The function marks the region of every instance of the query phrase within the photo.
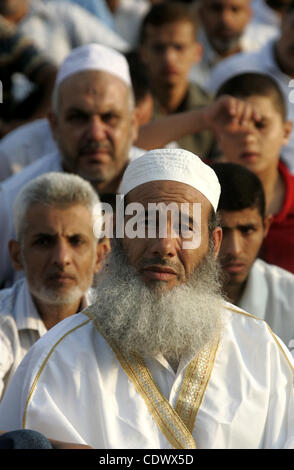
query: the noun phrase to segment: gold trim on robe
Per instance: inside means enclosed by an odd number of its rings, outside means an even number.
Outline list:
[[[122,367],[134,385],[137,391],[143,398],[149,411],[159,427],[174,449],[196,449],[196,444],[192,434],[196,417],[199,409],[211,374],[218,345],[219,338],[213,344],[209,344],[204,347],[196,357],[192,360],[187,369],[176,404],[175,409],[161,393],[153,379],[151,374],[142,357],[135,355],[128,356],[123,354],[116,345],[109,341],[106,334],[101,330],[97,320],[93,318],[95,324],[97,328],[113,350]],[[90,308],[82,312],[91,318]]]

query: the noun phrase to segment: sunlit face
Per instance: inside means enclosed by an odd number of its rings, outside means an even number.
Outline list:
[[[45,302],[46,298],[50,302],[57,298],[56,303],[69,303],[79,300],[85,292],[91,286],[94,274],[99,270],[99,248],[93,233],[93,222],[92,215],[88,209],[80,204],[64,208],[51,207],[40,204],[34,204],[28,210],[26,220],[26,228],[22,242],[19,246],[19,257],[27,279],[31,293],[35,299]]]
[[[273,104],[270,98],[261,96],[253,96],[245,99],[245,101],[250,103],[256,108],[262,119],[258,122],[251,122],[246,128],[233,124],[230,126],[218,136],[218,145],[226,161],[243,165],[255,173],[258,174],[272,167],[276,167],[279,159],[282,146],[288,144],[291,128],[291,123],[283,121],[282,117]]]
[[[251,17],[250,0],[202,0],[200,8],[200,16],[207,35],[213,47],[220,53],[228,53],[231,49],[234,50],[238,45],[239,40]]]
[[[165,237],[156,236],[152,238],[147,236],[147,230],[145,238],[129,238],[125,236],[122,240],[122,246],[125,251],[130,263],[136,270],[148,286],[170,289],[177,285],[185,282],[190,278],[191,274],[207,254],[209,246],[208,219],[211,210],[211,206],[207,199],[197,190],[185,184],[172,181],[155,181],[141,185],[130,192],[127,196],[127,204],[135,202],[143,205],[146,212],[150,203],[163,203],[167,205],[173,202],[179,206],[180,213],[182,203],[189,203],[192,212],[192,203],[201,203],[201,227],[190,224],[183,230],[179,230],[177,236],[175,236],[172,218],[167,218],[167,232]],[[198,248],[192,249],[183,248],[183,241],[188,239],[187,234],[192,233],[195,229],[201,232],[201,242]],[[221,238],[221,230],[218,226],[213,232],[214,248],[215,255],[217,254]],[[130,218],[126,216],[125,220],[126,224]],[[144,223],[149,224],[147,216]]]
[[[173,23],[157,26],[148,25],[146,28],[146,38],[141,49],[142,58],[148,69],[151,79],[155,87],[159,85],[174,85],[178,83],[186,82],[189,73],[192,66],[200,57],[200,47],[195,40],[195,31],[192,24],[186,21],[182,21],[177,23]]]
[[[103,187],[108,185],[122,173],[128,160],[130,147],[135,136],[136,129],[134,115],[130,105],[128,88],[120,79],[106,72],[87,71],[71,76],[60,85],[58,115],[51,115],[51,126],[56,140],[61,152],[64,166],[67,171],[78,174],[88,180],[101,185],[101,193],[103,193]]]
[[[223,232],[223,236],[219,254],[219,258],[222,269],[228,277],[227,283],[233,285],[241,285],[246,280],[252,265],[258,254],[264,238],[267,232],[268,226],[268,219],[264,222],[257,208],[248,208],[238,211],[230,211],[220,210],[221,224]]]

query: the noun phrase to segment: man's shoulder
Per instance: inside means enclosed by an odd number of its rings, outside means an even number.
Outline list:
[[[188,97],[189,103],[194,104],[197,106],[205,106],[210,103],[213,99],[211,94],[200,85],[198,83],[190,81],[188,87]]]
[[[0,289],[0,316],[6,313],[11,313],[14,304],[16,299],[19,295],[24,285],[24,278],[22,278],[17,281],[10,287],[4,289]]]
[[[242,350],[246,354],[252,354],[258,346],[259,352],[263,351],[268,355],[271,351],[278,356],[282,355],[282,356],[294,372],[294,360],[284,343],[272,330],[266,321],[257,317],[250,313],[230,303],[226,302],[224,305],[224,336],[229,343],[234,343],[241,353],[242,355]]]
[[[11,176],[6,180],[2,181],[1,188],[2,194],[8,194],[15,195],[23,185],[38,176],[47,172],[54,171],[60,171],[61,167],[60,160],[60,156],[58,152],[54,151],[40,158],[23,169],[21,172]]]
[[[281,267],[276,265],[270,264],[259,258],[257,258],[252,267],[258,275],[263,276],[266,280],[271,281],[276,284],[279,283],[285,283],[289,285],[289,286],[293,286],[293,296],[294,294],[294,274],[286,270]]]
[[[70,316],[58,323],[53,327],[35,343],[32,348],[32,356],[39,362],[39,357],[50,357],[56,350],[61,351],[71,351],[71,355],[79,355],[80,352],[91,339],[93,335],[93,330],[97,331],[93,321],[85,314],[81,312]],[[61,355],[65,360],[65,355],[61,354]]]

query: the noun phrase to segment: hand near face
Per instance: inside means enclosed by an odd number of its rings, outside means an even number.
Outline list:
[[[232,132],[247,128],[251,122],[259,122],[261,118],[260,114],[252,104],[230,96],[222,96],[216,100],[213,104],[208,107],[206,111],[207,126],[212,129],[216,136],[228,131]]]

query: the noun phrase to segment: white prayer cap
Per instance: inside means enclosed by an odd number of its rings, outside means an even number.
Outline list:
[[[145,183],[153,181],[168,180],[184,183],[194,188],[203,194],[210,202],[216,212],[220,195],[221,188],[217,177],[212,168],[207,165],[196,155],[188,151],[181,149],[156,149],[148,152],[130,162],[124,174],[120,188],[120,192],[125,195],[133,189]]]
[[[108,72],[116,76],[126,83],[129,86],[131,86],[131,81],[128,63],[123,54],[115,50],[100,44],[93,43],[85,45],[73,49],[67,56],[60,67],[56,78],[55,87],[58,87],[62,81],[73,74],[87,70],[95,70]]]

